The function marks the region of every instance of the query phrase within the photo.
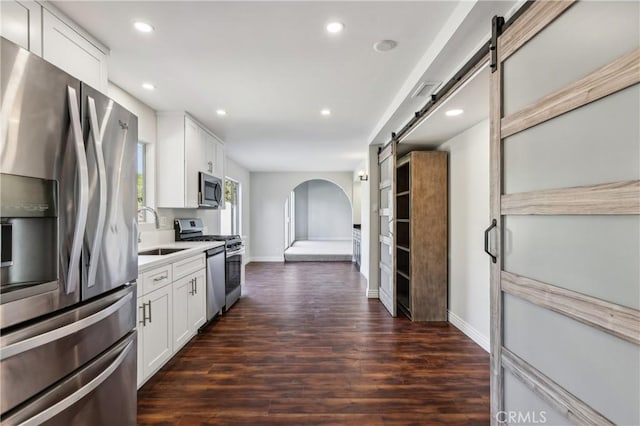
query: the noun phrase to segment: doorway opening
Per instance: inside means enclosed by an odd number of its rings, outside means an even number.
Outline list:
[[[313,179],[304,182],[295,187],[284,202],[284,258],[286,262],[307,261],[352,261],[353,253],[352,230],[353,226],[351,202],[343,190],[337,185],[327,180]]]

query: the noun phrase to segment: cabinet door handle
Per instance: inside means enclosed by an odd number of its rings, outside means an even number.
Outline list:
[[[194,294],[197,294],[197,279],[195,278],[194,277],[193,282]]]
[[[497,225],[497,220],[493,219],[490,226],[485,230],[484,235],[484,250],[491,258],[493,263],[497,263],[497,257],[490,252],[489,247],[489,235],[492,229],[496,227]]]
[[[213,164],[210,160],[208,163],[208,170],[211,174],[213,171]]]
[[[150,301],[145,304],[147,304],[149,309],[148,322],[151,323],[152,321],[152,314],[151,305],[151,301]]]
[[[168,274],[169,273],[165,274],[159,277],[154,278],[153,280],[154,282],[158,282],[164,280],[168,278]]]
[[[141,309],[142,309],[142,320],[138,322],[141,324],[142,324],[143,327],[146,326],[146,314],[145,303],[144,303],[138,308]]]

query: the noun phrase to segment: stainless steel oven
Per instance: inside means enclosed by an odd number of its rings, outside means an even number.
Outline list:
[[[203,235],[204,226],[202,220],[198,218],[185,218],[183,219],[176,219],[174,223],[175,237],[176,241],[225,241],[225,255],[224,300],[223,298],[224,311],[226,311],[241,297],[241,287],[244,277],[244,267],[242,258],[245,252],[243,240],[239,235]],[[213,271],[213,267],[209,270]]]
[[[199,207],[212,208],[216,209],[221,207],[223,202],[222,198],[223,194],[222,180],[219,178],[199,171]]]
[[[225,305],[225,311],[230,309],[231,306],[238,300],[241,295],[242,274],[243,262],[242,256],[243,257],[245,250],[242,245],[239,245],[234,248],[228,247],[226,254],[226,260]]]

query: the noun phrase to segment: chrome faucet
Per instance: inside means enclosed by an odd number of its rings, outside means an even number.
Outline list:
[[[147,206],[142,206],[144,207],[140,207],[137,211],[138,213],[142,211],[148,211],[154,214],[155,221],[155,225],[156,229],[159,229],[160,227],[159,221],[159,217],[156,211],[152,208]]]

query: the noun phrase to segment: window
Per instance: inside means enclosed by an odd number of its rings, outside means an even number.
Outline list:
[[[226,177],[225,186],[225,209],[221,213],[221,233],[226,234],[237,235],[241,234],[241,223],[240,200],[240,183]]]
[[[137,145],[137,202],[138,208],[146,205],[146,158],[146,148],[145,144],[139,142]],[[146,218],[144,211],[138,213],[138,222],[144,222]]]

